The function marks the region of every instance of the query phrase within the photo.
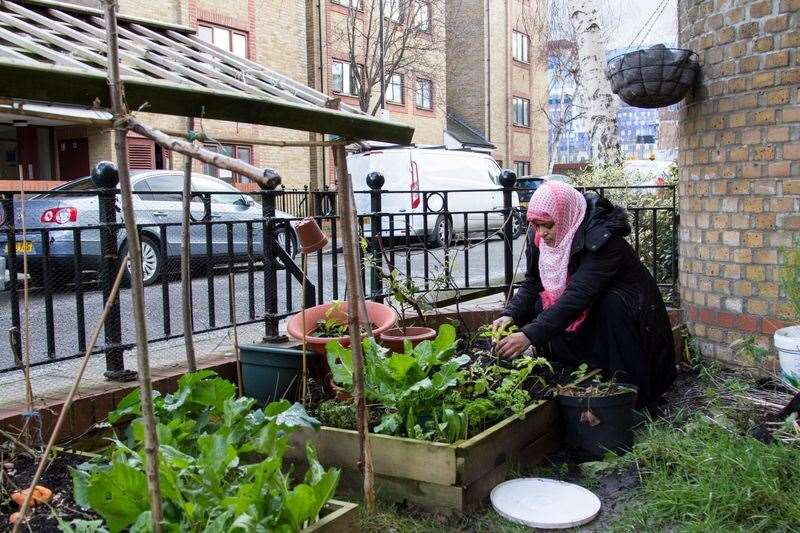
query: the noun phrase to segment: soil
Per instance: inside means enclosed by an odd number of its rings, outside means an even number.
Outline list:
[[[100,518],[94,512],[82,510],[73,500],[73,486],[69,467],[75,467],[88,459],[84,456],[61,452],[50,464],[44,472],[39,483],[53,490],[53,497],[49,505],[41,505],[33,507],[26,524],[35,533],[60,533],[55,515],[56,513],[63,521],[68,522],[74,519],[95,519]],[[9,499],[9,494],[15,490],[28,487],[39,464],[27,456],[18,456],[14,461],[5,460],[6,467],[13,463],[13,468],[3,468],[2,485],[0,489],[0,514],[0,531],[10,531],[12,527],[8,520],[11,513],[18,511],[18,507]]]

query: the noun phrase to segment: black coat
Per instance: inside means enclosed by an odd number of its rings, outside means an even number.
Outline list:
[[[539,293],[543,290],[539,273],[539,249],[534,243],[534,231],[529,232],[526,277],[503,314],[511,317],[535,347],[543,347],[560,337],[572,345],[572,351],[584,352],[587,357],[592,350],[602,352],[607,348],[595,346],[602,342],[603,332],[625,329],[623,341],[614,343],[613,350],[630,353],[601,354],[599,364],[610,366],[609,373],[623,371],[640,389],[640,394],[645,401],[659,397],[674,380],[675,372],[674,364],[675,358],[670,321],[657,283],[642,263],[631,245],[623,238],[631,233],[626,212],[592,192],[586,192],[587,210],[582,224],[573,240],[568,270],[569,278],[565,291],[555,304],[542,311]],[[566,328],[587,308],[590,314],[582,329],[593,328],[592,332],[565,333]],[[615,295],[620,312],[599,309],[600,303],[609,295]],[[574,339],[582,339],[576,348]]]

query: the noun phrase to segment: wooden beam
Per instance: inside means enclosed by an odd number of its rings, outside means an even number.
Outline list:
[[[330,147],[351,144],[349,140],[315,141],[287,141],[263,139],[239,136],[233,137],[222,137],[207,135],[205,137],[201,134],[195,139],[200,142],[207,142],[234,143],[254,145],[295,148],[316,147]],[[166,134],[175,137],[183,139],[187,138],[187,132],[183,131],[162,129],[161,131]]]
[[[180,116],[222,120],[253,124],[258,124],[337,135],[342,137],[405,144],[410,142],[414,129],[406,125],[373,117],[307,105],[301,105],[274,98],[259,97],[236,91],[223,92],[162,81],[123,77],[128,105],[132,109],[146,108],[148,112]],[[103,72],[38,63],[26,62],[8,58],[0,58],[0,96],[88,106],[109,107],[106,81]]]
[[[129,115],[125,121],[128,128],[152,140],[161,146],[168,149],[223,169],[229,170],[237,174],[245,176],[267,189],[273,189],[280,183],[269,177],[265,177],[266,169],[261,169],[237,159],[199,147],[187,141],[173,138],[154,128],[145,125]]]
[[[33,111],[22,108],[10,108],[0,107],[0,115],[7,114],[24,116],[63,121],[75,124],[97,127],[110,127],[114,124],[112,119],[103,119],[99,118],[95,119],[83,117],[78,117],[38,111]]]

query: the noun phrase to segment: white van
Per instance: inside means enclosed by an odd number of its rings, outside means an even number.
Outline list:
[[[381,212],[394,214],[391,232],[389,216],[382,217],[382,235],[394,237],[415,236],[426,240],[435,245],[440,245],[456,236],[463,236],[466,232],[476,237],[497,231],[503,224],[503,193],[498,181],[501,169],[489,154],[439,148],[389,147],[350,154],[347,160],[353,183],[357,212],[362,215],[372,213],[366,178],[371,172],[383,173],[385,181],[381,198]],[[525,231],[524,216],[515,209],[513,223],[515,239]],[[365,219],[364,235],[371,236],[370,220]],[[512,201],[515,208],[520,204],[514,191]],[[424,208],[427,197],[427,216]],[[444,209],[445,196],[447,204],[446,213]]]

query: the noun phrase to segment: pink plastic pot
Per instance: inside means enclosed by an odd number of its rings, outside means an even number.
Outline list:
[[[344,346],[348,346],[350,342],[350,337],[319,337],[307,336],[317,328],[318,321],[331,318],[343,323],[348,323],[349,302],[341,302],[329,317],[325,317],[328,311],[335,304],[327,303],[310,308],[305,311],[306,330],[303,332],[303,313],[297,313],[290,318],[287,324],[287,332],[293,338],[301,341],[305,337],[308,348],[325,357],[325,345],[332,341],[338,341]],[[385,305],[369,301],[365,301],[369,321],[373,326],[373,333],[377,336],[396,325],[398,317],[397,313],[391,308]]]
[[[404,332],[402,328],[397,327],[388,330],[381,334],[381,344],[389,348],[396,353],[404,353],[404,340],[409,340],[414,347],[423,341],[435,338],[437,333],[435,330],[427,327],[407,327]]]

